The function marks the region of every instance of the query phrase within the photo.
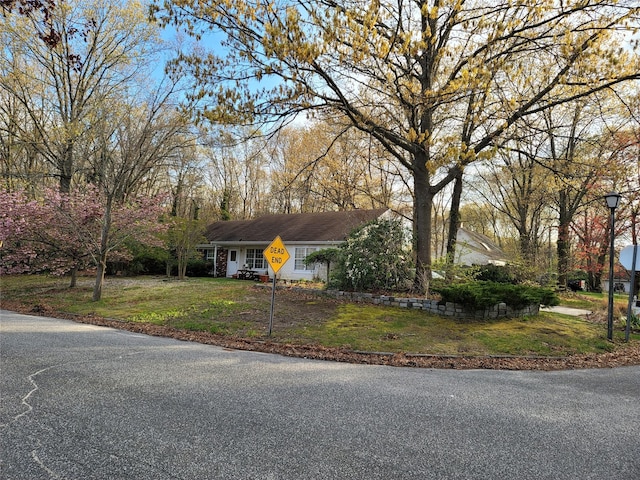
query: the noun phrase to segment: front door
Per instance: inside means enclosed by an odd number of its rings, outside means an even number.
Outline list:
[[[238,250],[229,250],[229,254],[227,264],[227,277],[230,277],[238,272]]]

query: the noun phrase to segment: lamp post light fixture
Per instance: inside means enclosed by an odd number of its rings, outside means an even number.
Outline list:
[[[621,196],[618,192],[613,191],[604,196],[608,207],[610,210],[610,243],[609,266],[609,280],[608,303],[607,334],[607,338],[609,341],[613,341],[613,322],[614,288],[614,258],[615,252],[614,248],[615,234],[615,210],[618,206],[620,202]]]

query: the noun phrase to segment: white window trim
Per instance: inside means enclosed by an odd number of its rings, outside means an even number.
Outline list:
[[[245,264],[249,265],[249,250],[254,250],[256,255],[258,255],[253,258],[254,262],[254,266],[249,266],[250,269],[261,270],[263,270],[267,269],[267,263],[266,259],[265,259],[261,249],[255,248],[250,249],[248,248],[246,253],[245,254]],[[255,266],[255,260],[259,260],[257,259],[262,258],[262,262],[263,266],[259,267]]]
[[[297,254],[298,250],[304,250],[305,254],[301,257],[300,261],[304,260],[308,255],[314,252],[319,250],[319,247],[295,247],[294,252],[294,272],[306,273],[315,272],[317,269],[317,264],[311,265],[302,269],[296,268]]]

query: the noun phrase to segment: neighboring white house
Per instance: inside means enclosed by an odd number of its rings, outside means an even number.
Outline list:
[[[630,271],[626,270],[622,268],[614,269],[614,293],[624,293],[628,294],[631,289],[631,276]],[[608,274],[604,274],[602,280],[602,287],[604,292],[609,292],[609,283]]]
[[[470,266],[475,265],[484,265],[491,264],[499,266],[503,266],[507,264],[509,260],[505,253],[487,237],[479,233],[473,232],[461,227],[458,231],[456,248],[455,263],[457,264]]]
[[[285,280],[312,280],[317,277],[326,280],[327,274],[325,265],[304,265],[304,258],[315,251],[340,245],[355,228],[379,218],[387,218],[391,213],[384,208],[382,209],[311,213],[266,215],[252,220],[230,221],[219,221],[208,226],[205,236],[210,243],[198,245],[197,249],[204,252],[205,258],[214,264],[214,276],[230,277],[239,276],[274,275],[263,256],[263,251],[277,236],[281,238],[290,256],[289,260],[283,265],[278,273],[279,278]]]

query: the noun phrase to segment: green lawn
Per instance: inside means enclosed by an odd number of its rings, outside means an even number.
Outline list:
[[[432,315],[419,311],[359,304],[346,304],[340,306],[334,316],[323,323],[313,326],[304,326],[291,331],[287,341],[302,342],[309,339],[327,346],[348,346],[356,350],[412,353],[494,355],[504,354],[515,355],[565,355],[609,350],[610,346],[603,339],[603,331],[601,327],[573,317],[557,316],[547,313],[533,317],[488,321],[458,321],[445,317]]]
[[[272,341],[285,343],[318,344],[366,351],[474,355],[541,355],[560,356],[584,353],[609,351],[615,346],[606,341],[606,327],[601,323],[593,323],[580,318],[546,313],[531,317],[488,321],[462,321],[433,315],[420,311],[372,305],[342,303],[297,292],[279,290],[276,295],[275,314]],[[191,279],[184,281],[147,277],[106,279],[102,301],[91,302],[92,278],[83,278],[76,289],[68,289],[68,279],[36,275],[2,277],[0,285],[3,302],[18,302],[42,310],[103,317],[133,322],[144,322],[191,330],[259,339],[265,339],[267,333],[271,292],[269,288],[255,288],[253,282],[224,279]],[[606,295],[572,295],[562,296],[562,305],[596,310],[606,306]],[[622,308],[626,304],[623,296],[616,296],[616,308]],[[621,328],[616,328],[616,345],[623,334]],[[632,341],[640,341],[640,333],[634,332]]]
[[[561,305],[575,308],[595,310],[606,309],[608,300],[607,294],[603,293],[580,292],[578,293],[567,293],[560,296],[561,301]],[[617,294],[613,296],[617,303],[621,301],[626,297],[622,295]]]

